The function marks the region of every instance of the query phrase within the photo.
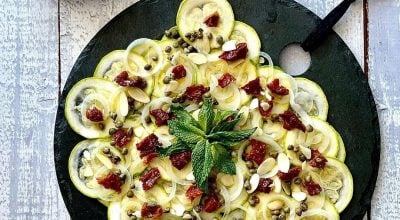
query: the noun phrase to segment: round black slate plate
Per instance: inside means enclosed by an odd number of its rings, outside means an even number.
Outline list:
[[[308,72],[303,76],[315,81],[321,86],[327,95],[330,106],[328,120],[342,135],[347,148],[347,156],[346,163],[354,176],[354,196],[349,206],[341,215],[342,219],[361,219],[370,206],[371,198],[376,180],[379,162],[380,144],[379,126],[375,106],[367,80],[362,70],[352,53],[342,40],[332,30],[324,44],[312,53],[312,65]],[[131,6],[108,23],[89,43],[80,55],[73,68],[60,98],[56,122],[54,150],[57,175],[61,191],[65,202],[72,219],[107,219],[106,208],[95,200],[87,198],[76,190],[69,178],[67,166],[68,157],[74,145],[83,139],[69,127],[63,113],[66,95],[73,85],[81,79],[92,76],[97,63],[104,55],[113,50],[126,48],[130,42],[140,37],[159,38],[165,29],[175,25],[175,17],[180,1],[176,0],[163,1],[159,0],[143,0]],[[268,52],[277,64],[280,51],[288,44],[294,42],[301,42],[320,20],[317,16],[299,4],[289,0],[231,0],[236,20],[244,21],[254,27],[258,32],[262,42],[262,50]]]

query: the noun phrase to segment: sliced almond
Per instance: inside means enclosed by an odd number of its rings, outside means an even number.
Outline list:
[[[268,173],[269,172],[274,168],[276,164],[276,160],[273,158],[267,158],[264,162],[260,164],[260,165],[257,169],[257,174],[259,174],[261,176]]]
[[[200,53],[190,53],[188,56],[189,59],[194,63],[199,65],[207,63],[207,57],[204,55]]]
[[[142,90],[138,88],[132,87],[131,87],[127,89],[129,96],[138,101],[142,103],[149,103],[150,101],[150,97]]]
[[[249,106],[250,111],[251,110],[255,110],[254,109],[258,108],[259,104],[259,100],[255,98],[255,99],[252,100]]]
[[[134,132],[135,136],[140,137],[142,137],[143,136],[145,131],[143,127],[139,126],[139,127],[134,128]]]
[[[246,191],[249,193],[250,193],[254,192],[257,188],[260,180],[260,176],[257,174],[253,174],[251,177],[249,183],[250,181],[250,188],[251,186],[250,190]]]
[[[192,170],[186,177],[187,180],[191,181],[195,180],[195,178]]]
[[[292,197],[296,200],[300,202],[305,200],[307,197],[306,193],[299,191],[301,192],[292,192]]]
[[[266,103],[267,102],[262,102],[260,105],[263,110],[265,111],[269,110],[270,106],[271,108],[270,104]]]
[[[275,200],[275,201],[268,203],[267,206],[270,210],[278,210],[282,208],[283,206],[283,202],[279,200]]]
[[[236,40],[232,40],[225,42],[222,47],[222,50],[225,51],[231,51],[236,49]]]
[[[285,182],[281,181],[282,188],[284,192],[288,195],[291,195],[291,190],[289,184]]]
[[[118,95],[117,102],[116,111],[118,116],[122,116],[123,117],[127,116],[128,112],[129,112],[129,108],[128,99],[125,93],[126,92],[122,92]]]
[[[278,178],[280,177],[275,176],[274,178],[273,176],[274,186],[274,192],[279,193],[282,191],[282,184],[280,179]]]
[[[165,91],[169,92],[170,91],[176,91],[178,88],[179,87],[179,83],[175,80],[171,80],[169,84],[166,86]]]
[[[290,161],[286,154],[284,153],[280,153],[277,158],[277,161],[278,167],[281,172],[288,173],[288,172],[290,168]]]
[[[99,153],[97,154],[96,155],[97,159],[108,169],[112,169],[113,165],[109,158]]]
[[[301,145],[299,145],[299,148],[301,152],[306,158],[307,159],[311,159],[312,153],[311,154],[311,149],[303,146]]]

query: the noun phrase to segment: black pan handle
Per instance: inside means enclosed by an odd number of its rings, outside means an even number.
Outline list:
[[[332,28],[340,19],[345,13],[350,6],[355,0],[345,0],[342,2],[329,13],[318,25],[311,33],[301,45],[302,48],[306,51],[310,52],[316,49],[324,40],[329,32]]]

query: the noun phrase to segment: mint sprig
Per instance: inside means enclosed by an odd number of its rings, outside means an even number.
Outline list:
[[[213,110],[213,103],[211,99],[204,99],[199,114],[198,121],[194,119],[192,115],[181,107],[172,106],[171,111],[174,115],[174,119],[168,121],[168,125],[170,129],[171,134],[176,135],[176,142],[167,148],[157,148],[158,156],[165,157],[188,150],[192,151],[192,163],[194,176],[197,186],[207,193],[208,189],[208,177],[213,167],[220,172],[233,175],[236,174],[236,170],[235,165],[228,150],[232,147],[249,138],[255,131],[256,128],[238,131],[233,130],[235,126],[241,118],[241,114],[231,111]],[[227,117],[232,117],[229,121]]]

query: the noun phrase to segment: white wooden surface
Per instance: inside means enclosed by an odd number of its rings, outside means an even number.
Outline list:
[[[59,192],[54,170],[53,153],[53,133],[58,91],[58,53],[61,53],[61,85],[65,82],[74,61],[86,44],[96,32],[114,16],[138,0],[0,0],[0,74],[1,78],[0,85],[0,120],[0,153],[0,185],[3,189],[0,193],[0,219],[68,219],[69,217]],[[400,187],[398,183],[400,178],[399,163],[400,90],[398,84],[400,77],[397,72],[400,66],[400,59],[397,55],[400,50],[400,0],[369,0],[369,69],[370,83],[380,108],[379,112],[382,130],[382,148],[380,173],[373,202],[372,219],[400,219]],[[358,0],[335,29],[351,48],[361,65],[364,65],[364,34],[362,1]],[[323,18],[341,0],[297,0]],[[60,29],[58,29],[58,8],[60,13],[61,22]],[[60,34],[60,51],[58,47],[58,30]]]

